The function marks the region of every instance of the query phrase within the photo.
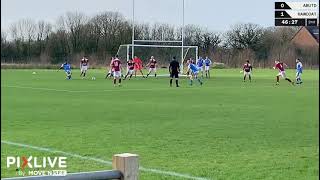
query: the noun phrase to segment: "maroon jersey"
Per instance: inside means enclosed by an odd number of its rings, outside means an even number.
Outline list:
[[[127,66],[129,70],[133,70],[134,69],[134,65],[135,63],[131,60],[130,59],[127,63]]]
[[[282,62],[277,63],[275,66],[278,70],[279,68],[279,71],[284,71],[284,66]]]
[[[116,58],[117,59],[114,59],[111,63],[112,69],[115,71],[120,71],[121,61],[120,60]]]
[[[155,59],[150,59],[149,63],[150,63],[149,67],[151,68],[155,68],[156,64],[157,63]]]
[[[87,66],[88,65],[88,61],[90,61],[86,58],[82,58],[81,61],[81,65],[83,66]]]
[[[252,68],[251,64],[247,63],[245,64],[244,64],[243,69],[245,72],[249,72],[253,69]]]

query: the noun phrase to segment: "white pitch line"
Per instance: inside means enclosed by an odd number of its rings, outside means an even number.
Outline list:
[[[3,140],[1,140],[1,143],[14,146],[21,147],[38,150],[38,151],[42,151],[47,152],[60,154],[85,160],[89,160],[101,163],[102,164],[112,165],[112,162],[110,161],[105,160],[97,158],[92,157],[88,157],[77,154],[62,151],[49,148],[47,148],[36,146],[20,143]],[[163,175],[179,177],[187,179],[200,180],[209,180],[208,178],[198,177],[192,176],[187,174],[183,174],[175,172],[169,171],[165,171],[156,169],[146,168],[141,166],[140,165],[139,170],[152,173]]]
[[[74,90],[56,89],[50,88],[36,87],[22,86],[8,85],[4,85],[0,87],[7,88],[28,89],[36,90],[49,91],[59,92],[76,93],[94,93],[113,92],[134,91],[159,91],[173,89],[177,89],[175,88],[169,88],[171,87],[163,88],[143,88],[133,89],[119,88],[115,87],[115,89],[107,89],[94,91],[84,90]],[[204,87],[207,89],[220,89],[233,88],[235,87],[230,87],[220,86],[218,87]],[[270,88],[275,87],[275,85],[273,85],[268,86],[259,86],[259,88]],[[311,86],[305,87],[305,86],[302,88],[309,89],[317,89],[317,87],[313,87]],[[248,87],[245,85],[239,87],[242,88],[250,88],[250,86]],[[198,86],[194,87],[197,88]],[[191,89],[190,87],[187,88]]]

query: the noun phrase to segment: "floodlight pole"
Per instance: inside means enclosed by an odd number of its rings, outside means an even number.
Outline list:
[[[132,11],[132,60],[134,57],[134,50],[135,36],[134,37],[135,31],[135,0],[133,0]]]
[[[185,24],[184,19],[184,14],[185,16],[184,7],[185,0],[182,0],[182,28],[181,32],[182,30],[181,47],[181,70],[183,71],[184,53],[184,22]]]

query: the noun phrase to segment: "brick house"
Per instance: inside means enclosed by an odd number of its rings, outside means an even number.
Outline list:
[[[315,47],[319,48],[319,28],[318,26],[314,26],[312,27],[301,27],[298,31],[293,37],[291,41],[294,44],[301,47]]]

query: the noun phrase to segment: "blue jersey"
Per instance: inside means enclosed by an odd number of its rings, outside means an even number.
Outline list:
[[[296,65],[296,70],[298,73],[302,73],[302,67],[303,67],[301,62],[298,62]]]
[[[193,72],[195,72],[199,71],[198,67],[195,65],[191,63],[190,65],[189,63],[189,69]]]
[[[198,58],[197,65],[199,67],[203,67],[203,64],[204,62],[202,58],[200,58],[199,60]]]
[[[60,66],[63,67],[64,71],[67,72],[71,71],[71,65],[69,63],[65,63]]]
[[[205,66],[210,66],[212,63],[213,62],[209,59],[207,58],[204,60]]]

